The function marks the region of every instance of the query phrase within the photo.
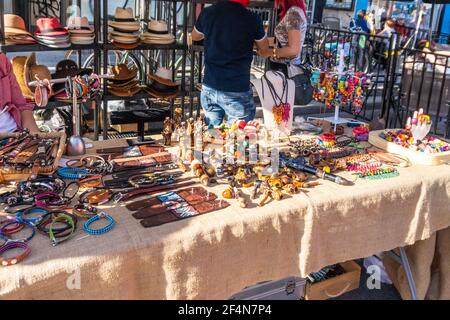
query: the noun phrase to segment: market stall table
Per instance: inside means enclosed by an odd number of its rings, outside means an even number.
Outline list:
[[[261,281],[278,279],[292,275],[304,276],[327,265],[362,257],[404,246],[433,237],[437,231],[450,227],[450,167],[446,165],[432,167],[415,165],[408,168],[399,168],[400,176],[383,180],[357,180],[353,186],[342,186],[323,180],[320,185],[280,201],[271,201],[262,207],[240,208],[234,200],[230,200],[231,206],[226,209],[184,220],[146,229],[127,210],[124,204],[108,204],[101,207],[118,222],[111,232],[98,236],[89,236],[78,229],[74,238],[53,248],[48,238],[38,235],[30,242],[31,255],[15,266],[0,268],[0,298],[6,299],[225,299],[247,286]],[[94,149],[88,149],[88,153],[95,153],[96,148],[127,145],[125,140],[94,142]],[[220,195],[225,185],[218,185],[209,189]],[[415,277],[416,285],[421,288],[428,279]],[[341,173],[345,177],[354,180],[349,173]],[[413,261],[420,264],[420,258]]]

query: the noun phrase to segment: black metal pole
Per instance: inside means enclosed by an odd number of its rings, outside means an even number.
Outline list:
[[[5,44],[5,40],[4,25],[4,0],[0,0],[0,44],[3,45]]]

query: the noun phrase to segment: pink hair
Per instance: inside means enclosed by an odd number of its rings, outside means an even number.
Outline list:
[[[295,6],[300,7],[304,12],[306,16],[306,8],[305,4],[303,0],[275,0],[275,6],[279,8],[280,8],[280,19],[284,18],[284,15],[285,17],[287,11],[293,6]]]

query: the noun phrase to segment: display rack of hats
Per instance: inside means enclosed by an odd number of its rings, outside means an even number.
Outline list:
[[[76,46],[83,46],[95,44],[95,31],[94,27],[90,25],[86,17],[80,17],[72,16],[68,19],[68,23],[66,27],[62,26],[57,18],[39,18],[36,22],[36,29],[33,34],[27,30],[23,18],[17,15],[11,14],[6,14],[3,16],[4,26],[5,46],[2,46],[2,51],[8,52],[9,51],[34,51],[41,50],[44,48],[32,47],[21,47],[27,45],[34,45],[38,44],[51,49],[59,49],[64,50]]]
[[[144,12],[144,18],[139,20],[132,8],[117,7],[114,15],[104,26],[103,32],[108,34],[109,43],[103,46],[103,57],[104,73],[106,73],[106,57],[109,50],[144,50],[166,50],[171,51],[182,50],[183,58],[186,62],[187,48],[187,40],[185,36],[182,43],[177,43],[174,30],[170,30],[168,23],[162,20],[154,20],[148,19],[148,12]],[[169,101],[173,105],[173,99],[180,95],[181,90],[184,86],[184,79],[179,83],[175,82],[173,78],[175,71],[159,66],[157,71],[153,74],[148,73],[142,83],[138,79],[138,70],[123,64],[109,67],[109,73],[114,74],[114,78],[108,80],[104,85],[102,121],[104,125],[108,123],[108,101],[115,100],[135,100],[143,98],[150,98]],[[176,1],[165,1],[175,8],[176,2],[183,2],[187,8],[188,0],[178,0]],[[106,15],[107,0],[103,0],[104,16]],[[187,23],[187,9],[183,16],[183,24]],[[103,131],[103,138],[107,139],[108,134],[107,129]],[[145,7],[149,8],[150,1],[146,1]],[[176,18],[170,22],[176,25]],[[183,26],[184,30],[188,28]]]
[[[177,43],[174,35],[175,31],[170,29],[167,22],[148,19],[149,11],[145,10],[147,17],[141,20],[134,16],[133,10],[128,8],[118,8],[113,19],[104,19],[103,28],[100,27],[102,13],[100,1],[95,1],[94,16],[94,27],[90,25],[86,17],[68,17],[66,27],[62,26],[58,17],[37,19],[34,33],[27,29],[24,19],[17,15],[11,14],[4,15],[4,0],[0,0],[0,50],[4,52],[30,52],[62,50],[95,50],[94,72],[99,74],[101,52],[103,52],[103,73],[111,73],[112,69],[106,70],[105,58],[110,50],[174,50],[182,50],[184,62],[187,54],[187,9],[183,16],[183,29],[185,33],[182,43]],[[160,67],[154,75],[148,75],[144,84],[137,81],[135,74],[136,70],[123,70],[117,69],[122,72],[122,76],[118,74],[118,80],[112,79],[103,82],[103,96],[102,101],[104,106],[110,100],[125,100],[134,98],[141,98],[172,99],[181,93],[180,87],[184,88],[184,75],[181,84],[173,81],[174,69],[168,70]],[[20,76],[23,93],[31,102],[34,98],[34,88],[28,87],[27,80],[33,80],[33,75]],[[58,89],[58,85],[54,85],[51,95],[60,102],[49,103],[49,108],[64,105],[66,101],[62,88]],[[29,56],[22,56],[16,62],[20,75],[24,74],[26,61]],[[108,16],[108,0],[103,0],[103,16]],[[107,34],[108,43],[99,43],[102,30],[103,34]],[[172,6],[175,2],[183,2],[187,7],[189,0],[166,1]],[[45,76],[41,75],[38,79],[52,78],[47,68]],[[94,117],[98,117],[101,103],[97,103]],[[99,124],[98,118],[94,123],[95,131],[98,132]],[[150,8],[150,0],[145,0],[145,7]],[[121,78],[125,72],[129,74],[129,78]],[[103,117],[103,121],[107,115],[107,105]],[[107,139],[107,133],[105,129],[102,136]],[[70,62],[70,67],[75,71],[74,64]],[[32,57],[30,61],[36,61],[36,57]],[[172,22],[177,26],[175,18]]]

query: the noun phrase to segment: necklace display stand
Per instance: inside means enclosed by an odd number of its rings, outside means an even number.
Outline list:
[[[265,73],[266,80],[263,78],[250,80],[255,87],[262,105],[264,121],[264,126],[267,130],[278,131],[283,135],[289,136],[292,129],[293,117],[293,109],[295,97],[295,84],[293,80],[285,79],[285,76],[279,72],[269,71]],[[279,104],[275,97],[271,93],[269,86],[266,79],[272,84],[275,90],[277,95],[281,98],[283,102],[290,104],[289,118],[287,122],[279,125],[275,122],[273,111],[273,107]]]
[[[363,125],[367,123],[364,122],[347,118],[343,118],[339,116],[340,110],[340,105],[336,105],[335,108],[334,116],[330,117],[321,118],[315,117],[309,117],[308,116],[307,121],[314,120],[322,120],[331,123],[334,127],[334,131],[336,134],[337,125],[350,123]],[[345,53],[344,49],[341,49],[339,56],[339,63],[337,67],[336,66],[337,71],[337,75],[340,76],[345,74],[344,70],[345,66],[344,57]]]

